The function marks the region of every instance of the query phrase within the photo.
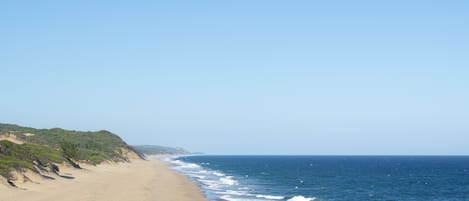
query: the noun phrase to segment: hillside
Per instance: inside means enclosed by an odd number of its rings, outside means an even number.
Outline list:
[[[39,174],[46,172],[58,173],[60,164],[66,164],[80,169],[79,163],[83,163],[95,165],[107,161],[120,162],[129,161],[129,158],[139,158],[139,155],[118,136],[108,131],[86,132],[67,130],[58,128],[48,129],[37,129],[9,124],[0,124],[0,175],[10,180],[15,179],[11,172],[18,171],[20,172],[29,171]]]
[[[142,154],[148,155],[161,154],[171,154],[169,155],[176,154],[190,154],[192,153],[182,148],[178,148],[168,147],[156,145],[135,145],[133,146],[132,146],[136,151]]]

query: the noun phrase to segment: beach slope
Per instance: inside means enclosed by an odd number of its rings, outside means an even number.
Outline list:
[[[107,164],[89,167],[85,170],[69,169],[63,171],[74,177],[74,179],[69,179],[61,178],[54,180],[41,180],[40,184],[29,182],[25,183],[19,188],[13,188],[4,186],[0,186],[0,200],[19,201],[48,201],[52,200],[71,201],[146,201],[208,201],[203,195],[197,185],[191,182],[188,178],[178,174],[171,170],[168,165],[158,159],[153,158],[146,161],[142,160],[136,160],[129,163]]]

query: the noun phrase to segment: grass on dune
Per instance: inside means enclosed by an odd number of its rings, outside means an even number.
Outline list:
[[[0,175],[8,178],[11,171],[17,169],[29,169],[34,170],[34,166],[38,164],[46,164],[67,162],[72,163],[75,161],[97,164],[107,161],[126,161],[127,159],[122,152],[123,149],[131,149],[120,137],[108,131],[86,132],[67,130],[58,128],[50,129],[37,129],[9,124],[0,124],[0,134],[7,135],[13,135],[19,140],[26,142],[23,144],[16,144],[6,140],[0,141]]]

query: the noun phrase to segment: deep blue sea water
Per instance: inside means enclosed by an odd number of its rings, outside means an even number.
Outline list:
[[[203,189],[207,197],[213,201],[313,201],[454,201],[469,200],[469,157],[457,156],[190,156],[169,159],[175,170],[187,175]]]

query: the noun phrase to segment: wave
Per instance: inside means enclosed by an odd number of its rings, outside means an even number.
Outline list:
[[[249,192],[245,191],[244,191],[228,190],[226,191],[216,192],[217,194],[228,195],[234,195],[245,196],[249,196],[250,194]]]
[[[214,170],[207,167],[211,163],[203,163],[200,165],[193,163],[185,162],[176,158],[168,158],[166,161],[172,164],[173,169],[189,176],[193,180],[200,185],[209,199],[213,200],[236,201],[316,201],[316,198],[310,198],[299,195],[300,196],[289,197],[265,194],[259,194],[249,187],[251,186],[240,185],[240,181],[234,178],[236,176],[229,175],[219,170]],[[239,178],[243,180],[243,177]]]
[[[225,196],[221,196],[220,199],[227,201],[265,201],[264,199],[260,199],[244,198],[234,197],[227,195],[223,195]]]
[[[284,196],[280,196],[266,195],[256,195],[255,197],[268,199],[271,200],[282,200],[286,198]]]
[[[303,196],[295,196],[291,198],[286,201],[313,201],[318,200],[318,199],[314,197],[311,198],[307,198]]]
[[[217,190],[224,189],[223,186],[235,186],[240,183],[232,176],[228,176],[224,173],[214,170],[206,169],[201,166],[194,163],[190,163],[179,160],[176,158],[170,158],[166,160],[166,161],[172,164],[173,169],[189,176],[194,180],[209,189],[213,190]],[[205,163],[205,165],[209,165],[209,163]]]
[[[173,163],[177,168],[182,169],[199,169],[202,167],[198,165],[193,163],[186,163],[179,160],[173,160],[169,162]]]
[[[223,184],[229,185],[231,186],[240,184],[239,183],[239,182],[231,178],[234,178],[231,176],[225,176],[227,177],[223,177],[219,179]]]
[[[214,175],[222,177],[226,175],[217,171],[216,171],[212,173],[214,174]]]

